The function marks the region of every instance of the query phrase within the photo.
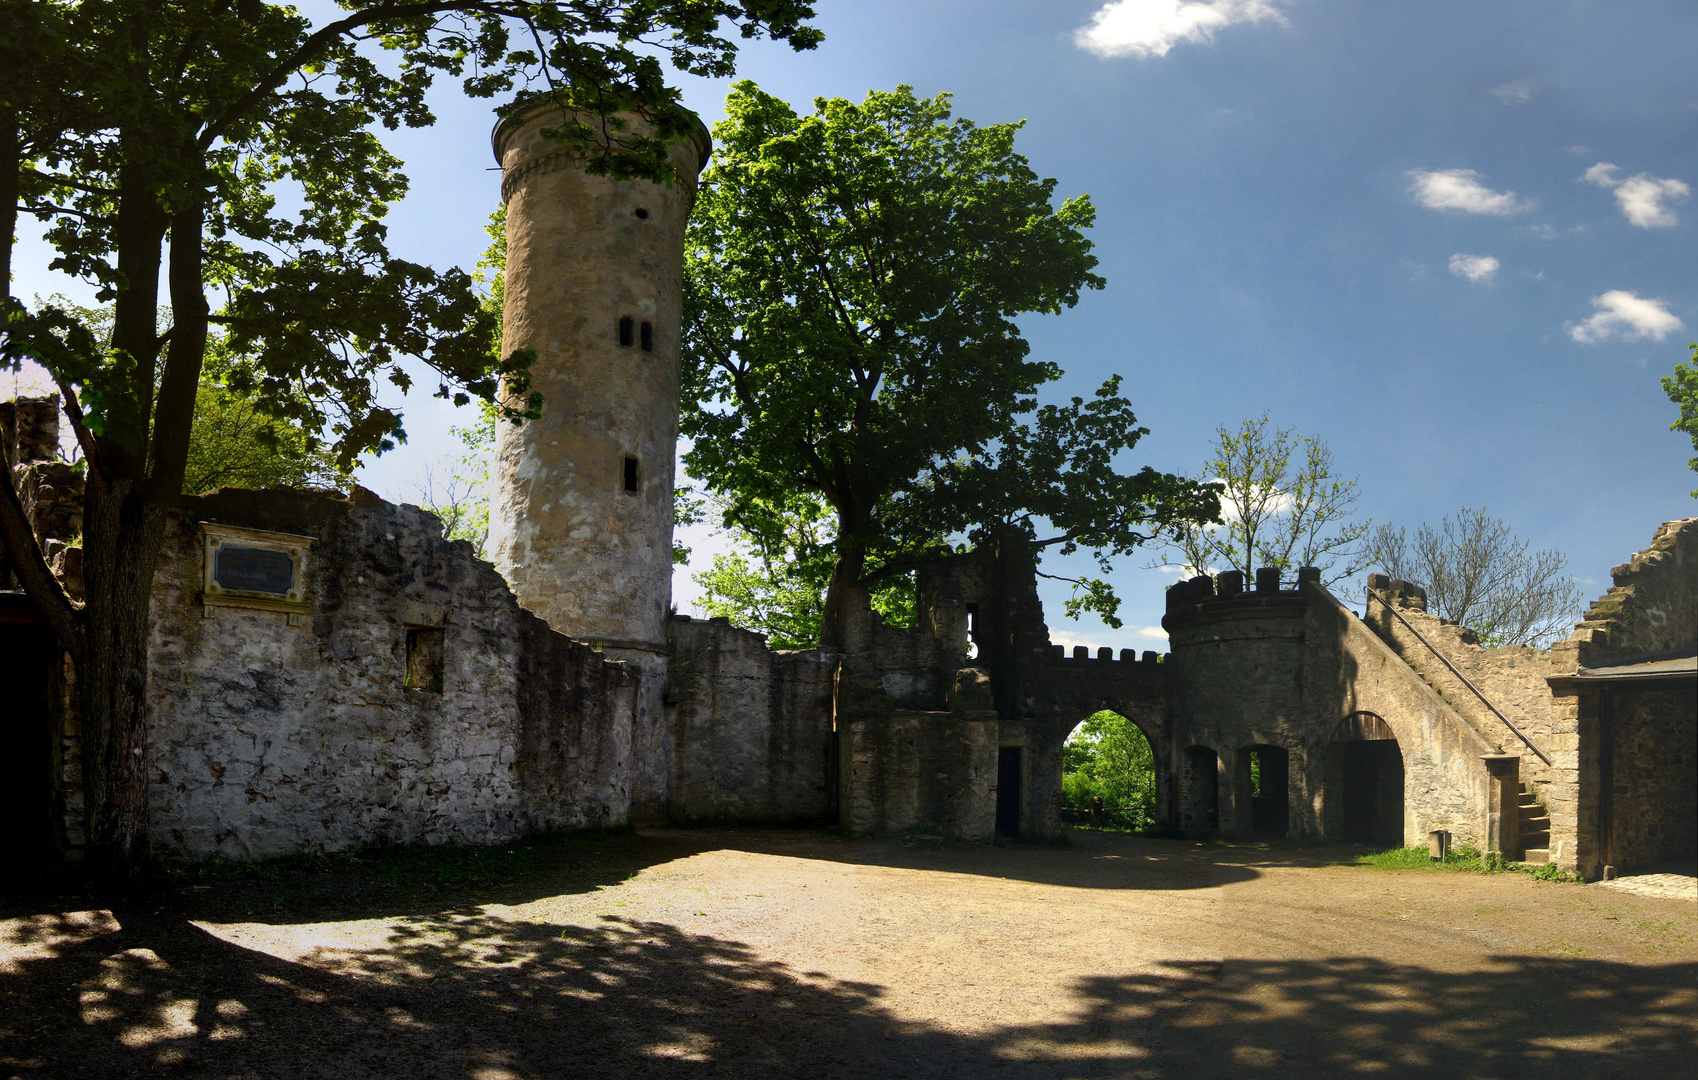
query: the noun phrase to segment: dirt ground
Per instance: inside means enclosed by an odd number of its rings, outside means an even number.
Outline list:
[[[0,1075],[22,1077],[148,1076],[397,1078],[688,1077],[1241,1077],[1339,1075],[1495,1077],[1692,1077],[1698,1061],[1698,904],[1526,877],[1343,866],[1347,848],[1205,845],[1078,832],[1067,847],[842,842],[817,833],[689,830],[543,840],[482,853],[334,860],[180,876],[149,900],[112,910],[45,892],[0,901]]]

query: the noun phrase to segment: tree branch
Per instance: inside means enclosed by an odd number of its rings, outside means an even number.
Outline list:
[[[77,397],[68,381],[61,376],[54,376],[62,397],[62,409],[71,425],[89,468],[98,471],[101,476],[109,478],[99,451],[98,443],[89,428]]]

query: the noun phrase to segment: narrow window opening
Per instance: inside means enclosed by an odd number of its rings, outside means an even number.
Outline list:
[[[640,219],[647,219],[649,216],[649,211],[645,208],[636,208],[634,211],[635,216]]]
[[[653,351],[654,346],[653,339],[653,324],[645,321],[641,326],[641,349],[644,351]]]
[[[404,687],[438,694],[443,693],[445,657],[443,628],[437,627],[414,627],[406,628],[406,665],[404,679]]]
[[[623,487],[626,492],[634,494],[640,490],[639,463],[637,457],[625,456],[623,463]]]
[[[634,321],[630,316],[619,318],[618,329],[619,345],[627,348],[633,344],[633,337]]]

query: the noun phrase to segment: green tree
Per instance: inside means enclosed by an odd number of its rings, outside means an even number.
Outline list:
[[[1672,375],[1662,379],[1662,387],[1669,398],[1681,410],[1678,419],[1670,426],[1670,430],[1683,432],[1691,438],[1694,450],[1698,452],[1698,343],[1691,343],[1690,348],[1693,365],[1676,364]],[[1698,472],[1698,455],[1688,460],[1690,468]],[[1693,490],[1692,496],[1698,499],[1698,490]]]
[[[1233,568],[1252,580],[1256,567],[1276,567],[1287,571],[1306,566],[1320,568],[1323,583],[1330,585],[1362,569],[1363,546],[1371,523],[1350,521],[1358,497],[1357,478],[1340,479],[1330,450],[1322,439],[1301,435],[1291,428],[1270,429],[1267,414],[1244,421],[1237,431],[1218,427],[1214,458],[1203,468],[1201,481],[1216,487],[1224,513],[1223,524],[1180,524],[1169,545],[1192,575]]]
[[[1094,799],[1101,799],[1104,806],[1120,812],[1111,819],[1131,828],[1148,828],[1156,823],[1156,785],[1154,755],[1147,738],[1132,720],[1112,711],[1102,710],[1085,720],[1069,737],[1063,748],[1063,801],[1073,809],[1090,809]]]
[[[232,369],[241,363],[231,355],[221,334],[210,330],[199,384],[181,491],[194,495],[217,488],[320,487],[345,489],[354,483],[351,470],[342,466],[328,447],[293,425],[263,413],[249,396],[234,392],[230,387]],[[77,305],[56,294],[51,304],[81,324],[100,348],[110,348],[114,312],[110,306],[93,308]],[[156,323],[162,330],[169,326],[169,311],[160,311]]]
[[[1207,492],[1150,470],[1123,477],[1112,460],[1143,434],[1113,379],[1091,401],[1037,410],[1036,391],[1061,375],[1054,363],[1033,360],[1014,318],[1024,313],[1056,313],[1076,303],[1081,289],[1103,287],[1085,235],[1095,212],[1084,195],[1052,205],[1055,181],[1040,179],[1013,147],[1019,124],[976,125],[951,118],[947,95],[921,100],[907,87],[872,93],[861,103],[821,98],[807,117],[745,80],[733,88],[687,237],[683,369],[688,471],[736,505],[782,507],[801,491],[829,507],[831,571],[823,600],[821,643],[839,645],[845,599],[907,574],[962,535],[975,540],[1010,529],[1041,545],[1091,549],[1102,559],[1131,550],[1173,519],[1209,512]],[[1113,618],[1113,593],[1094,581],[1081,601]]]
[[[459,76],[468,95],[504,99],[507,111],[544,103],[569,109],[557,137],[607,175],[669,181],[665,147],[696,124],[665,80],[664,63],[701,76],[729,75],[737,46],[724,27],[811,47],[818,38],[803,0],[447,0],[344,2],[340,18],[315,28],[296,8],[256,0],[0,0],[0,278],[6,282],[0,355],[9,365],[33,358],[56,378],[89,471],[83,528],[86,602],[73,601],[52,577],[32,537],[8,473],[0,484],[0,535],[21,581],[77,665],[90,855],[98,868],[128,878],[145,866],[147,767],[144,714],[149,603],[168,505],[184,484],[210,327],[221,326],[233,357],[229,390],[333,449],[341,467],[404,436],[400,416],[375,398],[382,380],[409,388],[408,357],[432,369],[436,392],[459,403],[494,398],[503,379],[507,412],[519,419],[541,406],[527,385],[528,355],[494,356],[491,316],[464,270],[438,270],[390,255],[381,217],[408,187],[399,165],[371,129],[431,124],[424,96],[437,75]],[[56,266],[95,284],[114,308],[111,346],[103,349],[63,310],[27,307],[9,294],[17,208],[47,222]],[[163,283],[172,321],[163,333],[154,323]],[[621,118],[634,112],[650,124],[647,136]],[[279,193],[287,188],[297,211],[279,214]]]
[[[1474,630],[1487,646],[1524,645],[1542,647],[1569,630],[1579,613],[1581,596],[1578,586],[1562,573],[1567,558],[1555,549],[1529,552],[1530,542],[1516,536],[1501,518],[1491,518],[1484,507],[1478,510],[1462,508],[1453,519],[1447,515],[1436,530],[1423,522],[1410,543],[1404,528],[1383,525],[1374,530],[1366,549],[1369,561],[1393,577],[1411,581],[1426,589],[1428,612]]]

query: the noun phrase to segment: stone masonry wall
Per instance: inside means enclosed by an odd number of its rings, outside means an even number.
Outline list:
[[[1553,645],[1551,689],[1554,711],[1562,723],[1574,725],[1578,744],[1576,806],[1572,824],[1552,820],[1552,861],[1592,879],[1600,873],[1606,857],[1600,843],[1602,696],[1616,693],[1611,712],[1620,720],[1614,741],[1613,821],[1617,860],[1665,858],[1664,850],[1689,854],[1698,813],[1698,737],[1688,690],[1678,687],[1605,689],[1570,678],[1582,667],[1605,667],[1646,657],[1690,656],[1698,651],[1698,517],[1669,521],[1658,528],[1649,547],[1612,569],[1612,589],[1592,604],[1567,640]],[[1632,715],[1635,703],[1643,716]]]
[[[998,755],[998,720],[989,709],[968,713],[895,711],[841,718],[840,735],[841,808],[840,824],[852,835],[916,832],[969,840],[987,839],[994,834]]]
[[[1377,714],[1395,734],[1404,763],[1404,842],[1417,843],[1433,830],[1449,830],[1456,842],[1484,848],[1488,842],[1487,820],[1492,792],[1490,775],[1482,759],[1496,752],[1496,745],[1448,703],[1363,621],[1355,616],[1320,585],[1304,586],[1311,601],[1306,618],[1307,653],[1302,673],[1305,694],[1318,723],[1329,721],[1325,739],[1341,719],[1358,711]]]
[[[392,507],[363,492],[350,502],[319,492],[225,492],[190,500],[171,526],[155,587],[150,663],[150,809],[155,847],[167,856],[251,858],[297,850],[338,850],[376,843],[498,843],[529,829],[620,824],[628,815],[630,734],[636,679],[624,665],[607,663],[587,647],[553,633],[518,607],[500,577],[463,542],[446,542],[436,518],[414,507]],[[308,575],[311,617],[292,627],[285,612],[202,606],[202,520],[314,536]],[[442,632],[441,692],[405,685],[410,629]]]
[[[1365,622],[1415,671],[1484,736],[1507,753],[1520,754],[1520,781],[1530,784],[1549,810],[1553,837],[1572,833],[1578,810],[1578,733],[1575,719],[1563,717],[1553,701],[1548,679],[1557,672],[1551,653],[1525,646],[1481,647],[1473,631],[1426,613],[1422,599],[1393,592],[1385,594],[1405,621],[1455,665],[1490,701],[1553,760],[1547,765],[1402,624],[1377,596],[1370,596]]]
[[[675,821],[737,821],[775,823],[819,823],[829,820],[835,801],[828,768],[832,745],[832,695],[835,660],[816,651],[778,652],[768,649],[765,636],[723,624],[676,615],[669,625],[670,669],[667,691],[667,733],[672,742],[668,818]]]

